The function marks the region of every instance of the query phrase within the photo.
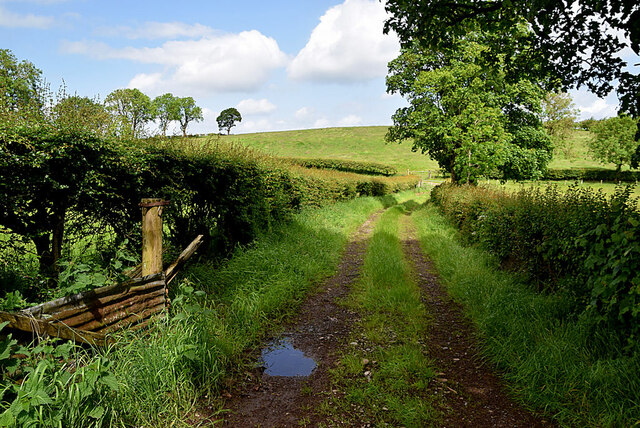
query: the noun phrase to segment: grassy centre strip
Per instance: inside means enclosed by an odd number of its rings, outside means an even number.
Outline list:
[[[332,395],[323,405],[321,410],[327,414],[329,421],[354,425],[369,421],[372,425],[423,426],[432,424],[437,417],[428,389],[429,382],[435,375],[435,371],[426,353],[424,338],[429,322],[429,317],[421,300],[421,292],[412,277],[412,271],[404,258],[399,235],[399,220],[416,202],[410,202],[390,208],[379,220],[370,243],[365,259],[362,277],[345,303],[349,308],[358,313],[360,318],[348,345],[338,364],[332,371],[333,384]]]

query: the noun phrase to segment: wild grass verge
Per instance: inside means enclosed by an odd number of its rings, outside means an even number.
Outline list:
[[[365,258],[362,277],[345,304],[360,315],[360,319],[346,351],[342,356],[337,367],[332,370],[333,389],[340,392],[331,396],[323,405],[322,410],[332,418],[336,418],[354,425],[367,421],[374,425],[427,426],[437,419],[427,389],[430,379],[435,376],[435,371],[425,353],[423,340],[429,320],[426,310],[421,301],[419,289],[411,277],[411,272],[404,258],[399,238],[399,219],[408,211],[406,206],[400,205],[389,209],[381,218],[376,227]]]
[[[566,308],[572,304],[559,295],[541,294],[523,281],[522,277],[499,270],[497,262],[478,248],[462,246],[458,239],[458,233],[431,204],[413,214],[424,251],[431,257],[450,294],[461,303],[478,328],[487,357],[500,368],[515,393],[530,407],[543,410],[563,426],[634,426],[640,422],[640,358],[636,356],[609,356],[593,349],[589,328],[574,317],[566,317]]]

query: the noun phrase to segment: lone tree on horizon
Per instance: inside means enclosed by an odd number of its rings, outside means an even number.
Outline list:
[[[217,118],[217,122],[220,130],[226,129],[228,136],[230,133],[230,129],[235,126],[235,122],[241,122],[242,120],[241,114],[239,112],[236,108],[228,108],[223,110]]]

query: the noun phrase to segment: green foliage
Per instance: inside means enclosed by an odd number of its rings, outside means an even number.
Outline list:
[[[525,402],[526,407],[539,409],[551,417],[557,426],[584,426],[603,427],[632,426],[640,419],[640,404],[637,399],[640,388],[640,354],[621,355],[619,344],[608,335],[593,331],[590,320],[572,315],[570,309],[574,307],[571,296],[554,293],[539,293],[520,275],[497,269],[496,259],[482,248],[463,245],[459,239],[459,233],[438,211],[438,207],[427,205],[413,214],[421,243],[451,296],[464,307],[466,313],[475,325],[482,340],[482,355],[500,369],[501,374],[515,396]]]
[[[202,109],[196,105],[194,99],[191,97],[187,97],[183,98],[179,98],[177,101],[179,108],[179,116],[178,120],[180,123],[181,130],[183,131],[183,136],[186,137],[187,135],[187,127],[190,122],[198,122],[203,120]]]
[[[454,182],[475,183],[478,178],[499,170],[505,178],[539,178],[550,159],[551,145],[535,113],[539,111],[543,92],[538,83],[518,76],[509,76],[505,61],[487,62],[490,44],[500,42],[492,34],[474,33],[448,47],[437,50],[426,50],[415,43],[403,49],[401,55],[390,63],[386,89],[392,93],[398,92],[409,100],[410,106],[398,110],[393,116],[394,124],[387,135],[388,141],[412,140],[414,149],[426,153],[451,175]],[[507,34],[516,39],[527,31],[514,29]]]
[[[157,97],[153,101],[153,103],[157,118],[160,124],[160,128],[163,136],[166,136],[166,132],[169,122],[181,120],[181,103],[179,98],[175,97],[170,93],[167,93]]]
[[[114,117],[114,133],[123,137],[127,137],[138,138],[144,136],[145,129],[145,125],[155,117],[154,106],[149,97],[137,89],[128,89],[118,89],[110,93],[105,99],[105,104],[106,108]]]
[[[348,160],[330,159],[306,158],[285,158],[288,160],[298,165],[308,168],[330,169],[334,170],[359,174],[374,175],[392,176],[398,173],[397,169],[391,166],[372,162],[361,162]]]
[[[235,126],[235,122],[241,122],[242,118],[240,113],[237,109],[233,108],[227,108],[220,113],[216,120],[218,124],[220,130],[226,129],[228,136],[230,133],[230,129]]]
[[[18,61],[11,51],[7,49],[0,49],[0,118],[31,120],[41,118],[43,114],[42,108],[45,102],[46,87],[42,78],[42,72],[29,61]]]
[[[607,340],[619,340],[629,351],[638,348],[640,329],[640,299],[636,290],[640,284],[640,273],[636,268],[640,263],[640,239],[635,225],[640,224],[640,211],[635,200],[629,198],[630,189],[620,187],[609,200],[604,194],[587,189],[571,188],[564,195],[552,187],[543,192],[537,189],[526,189],[514,195],[496,193],[484,188],[471,189],[442,186],[432,191],[432,198],[460,228],[465,238],[482,246],[498,256],[501,261],[526,273],[542,287],[571,297],[572,305],[571,312],[590,321],[600,333],[594,333],[595,338],[606,335]]]
[[[638,123],[638,119],[634,119],[626,115],[606,119],[599,122],[591,128],[596,137],[589,142],[589,149],[593,157],[603,163],[612,163],[616,165],[616,171],[620,172],[622,165],[630,165],[639,143],[635,139]]]
[[[636,0],[598,0],[558,2],[553,0],[504,1],[492,0],[479,2],[475,0],[388,0],[385,6],[390,15],[385,24],[385,32],[392,30],[399,35],[401,42],[406,46],[417,40],[428,48],[435,49],[450,45],[452,39],[463,38],[479,29],[492,33],[501,33],[524,20],[531,33],[526,43],[514,40],[504,44],[493,44],[486,56],[496,60],[503,58],[514,75],[522,77],[528,76],[534,79],[552,77],[552,83],[560,82],[564,88],[586,84],[594,92],[603,97],[613,89],[612,82],[616,80],[622,81],[617,90],[624,110],[637,117],[640,113],[638,90],[640,75],[634,75],[625,69],[626,63],[617,55],[623,48],[627,47],[638,53],[640,49],[640,28],[637,24],[640,17],[640,6]],[[613,35],[611,29],[626,34],[626,40]],[[589,60],[584,59],[584,52],[591,48]],[[519,52],[519,56],[511,56],[511,52]]]
[[[569,181],[577,181],[581,180],[588,181],[599,181],[616,183],[619,182],[635,182],[640,180],[640,172],[632,171],[619,171],[603,169],[587,168],[557,169],[553,168],[546,171],[543,180],[560,181],[564,180]]]
[[[97,427],[109,425],[113,415],[110,404],[120,390],[120,385],[112,372],[112,364],[109,360],[99,357],[89,359],[87,352],[80,347],[71,343],[60,343],[53,341],[43,341],[32,347],[18,346],[9,333],[6,339],[0,342],[0,367],[3,375],[0,381],[0,425],[7,427],[44,427],[77,426]],[[22,354],[23,358],[17,359],[14,354]],[[6,322],[0,325],[0,330],[6,326]]]
[[[57,128],[73,131],[91,133],[98,136],[106,136],[111,125],[111,117],[102,104],[95,100],[85,97],[63,95],[62,99],[57,102],[52,111],[53,117],[53,121]]]
[[[561,152],[567,157],[573,157],[574,153],[569,138],[575,126],[575,121],[578,111],[572,101],[571,97],[568,93],[556,92],[549,92],[543,101],[542,119],[546,130],[552,139],[556,151]]]

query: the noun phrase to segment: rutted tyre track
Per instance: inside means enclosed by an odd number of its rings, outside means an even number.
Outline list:
[[[424,302],[433,318],[428,335],[427,348],[434,364],[440,372],[434,385],[434,393],[440,396],[443,414],[442,427],[540,427],[553,426],[549,421],[539,418],[526,411],[509,397],[503,383],[480,356],[478,344],[475,339],[473,326],[463,313],[461,306],[450,298],[435,274],[431,263],[423,253],[410,217],[403,217],[403,250],[415,273],[416,280],[423,292]]]
[[[316,411],[319,404],[330,391],[330,379],[328,368],[333,367],[337,359],[336,352],[348,336],[356,314],[338,305],[338,301],[349,293],[351,284],[356,281],[359,276],[369,238],[373,230],[374,223],[382,213],[378,212],[370,217],[354,234],[346,248],[336,274],[325,281],[316,293],[310,296],[303,304],[298,315],[285,330],[284,336],[289,337],[295,347],[314,359],[318,365],[309,377],[288,377],[270,376],[258,371],[248,374],[244,383],[232,391],[225,405],[229,411],[226,416],[225,426],[234,427],[251,427],[255,426],[272,427],[299,426],[301,422],[314,426],[321,422],[321,417]]]

